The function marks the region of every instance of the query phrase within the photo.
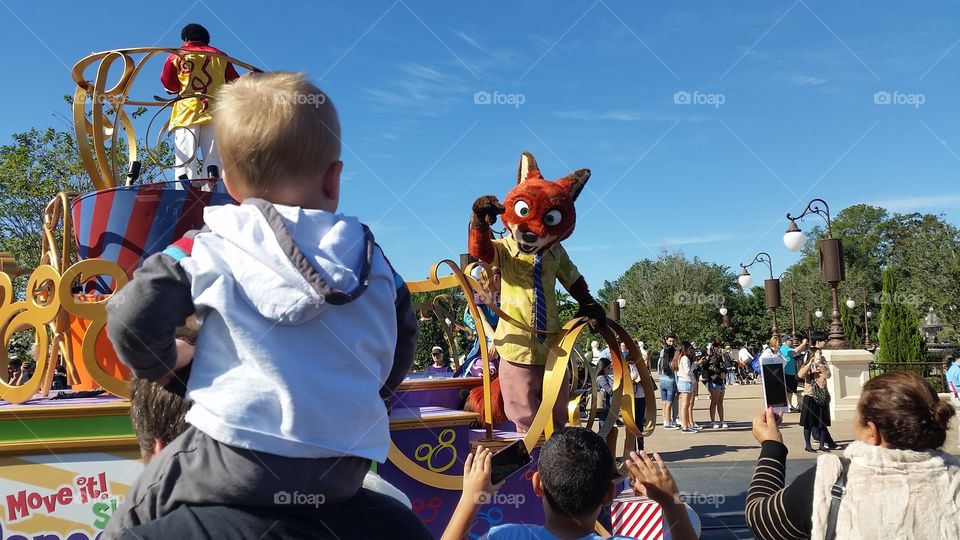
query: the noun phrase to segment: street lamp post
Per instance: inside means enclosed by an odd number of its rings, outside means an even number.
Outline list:
[[[821,275],[822,281],[830,285],[832,297],[832,308],[830,329],[825,348],[834,350],[847,348],[842,325],[840,318],[838,287],[839,283],[845,279],[845,271],[841,239],[832,238],[832,225],[829,207],[823,199],[814,199],[808,203],[804,211],[799,215],[794,217],[789,212],[786,216],[790,223],[783,239],[785,246],[792,251],[798,251],[805,244],[805,237],[796,224],[796,220],[802,220],[807,214],[814,213],[825,219],[827,226],[827,237],[819,240],[819,248]]]
[[[749,264],[740,264],[742,271],[738,278],[738,282],[744,290],[749,289],[752,283],[752,277],[746,269],[759,262],[765,263],[768,267],[770,277],[764,281],[765,296],[766,306],[771,310],[772,318],[772,333],[775,337],[779,333],[776,310],[781,306],[780,285],[779,279],[773,277],[772,262],[769,254],[765,252],[759,252]]]
[[[797,322],[795,310],[795,287],[791,278],[789,288],[791,323],[791,334],[796,340],[797,326]],[[785,271],[780,274],[779,278],[782,282],[784,276],[788,276],[792,277],[789,271]]]
[[[609,304],[609,313],[610,319],[616,322],[620,321],[621,312],[622,308],[626,305],[627,301],[622,296],[618,296],[618,298],[610,301]]]
[[[869,351],[870,346],[869,335],[869,319],[872,318],[872,313],[869,308],[867,301],[867,296],[865,292],[864,297],[864,348]]]

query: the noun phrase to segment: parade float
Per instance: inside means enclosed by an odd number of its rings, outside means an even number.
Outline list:
[[[21,269],[0,259],[0,328],[4,340],[0,362],[7,363],[10,340],[16,333],[33,331],[35,367],[31,377],[15,385],[0,378],[0,540],[34,538],[79,540],[97,538],[143,466],[129,416],[129,373],[119,362],[106,335],[106,301],[127,282],[143,260],[200,224],[205,206],[234,203],[216,178],[140,183],[141,162],[169,172],[149,144],[139,147],[132,111],[146,109],[149,122],[143,142],[170,136],[159,116],[177,99],[135,99],[130,93],[150,58],[183,52],[177,49],[137,48],[95,53],[79,61],[71,71],[75,86],[72,108],[79,155],[95,190],[88,193],[60,193],[50,201],[42,217],[42,255],[32,268]],[[647,399],[644,426],[635,423],[634,388],[616,342],[624,341],[635,359],[640,353],[631,337],[612,319],[600,333],[612,351],[614,386],[610,410],[621,412],[598,422],[595,366],[576,351],[576,340],[589,323],[577,317],[556,330],[546,363],[543,390],[544,398],[527,433],[518,433],[510,422],[492,422],[490,353],[483,324],[468,329],[480,345],[481,377],[428,377],[412,373],[392,398],[391,441],[387,463],[377,465],[378,473],[409,496],[415,513],[439,538],[460,496],[464,458],[478,443],[496,450],[520,438],[534,460],[511,477],[480,513],[470,537],[482,536],[491,526],[508,522],[543,523],[542,503],[533,493],[529,480],[535,468],[538,449],[554,430],[552,412],[558,395],[567,400],[568,423],[597,429],[619,459],[634,448],[636,437],[648,436],[654,429],[655,399]],[[412,294],[427,293],[433,300],[415,306],[423,319],[434,319],[443,326],[452,358],[459,356],[453,334],[464,330],[441,299],[461,294],[474,321],[482,318],[475,297],[482,289],[472,272],[477,262],[443,260],[430,267],[426,279],[406,282]],[[647,503],[625,498],[615,505],[614,528],[620,533],[636,530],[636,537],[657,537],[661,527],[659,514]],[[470,390],[483,388],[483,405],[478,413],[462,410]],[[52,390],[55,368],[65,369],[69,392]],[[640,377],[647,396],[653,396],[653,381],[643,368]],[[13,281],[20,274],[28,275],[25,292],[18,296]],[[237,67],[256,72],[256,67],[226,56]],[[500,324],[523,325],[500,311]],[[625,438],[614,428],[618,418],[625,426]],[[571,385],[563,392],[564,375],[569,369]]]

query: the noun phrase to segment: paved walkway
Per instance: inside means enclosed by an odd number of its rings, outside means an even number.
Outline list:
[[[702,384],[694,406],[694,420],[704,428],[699,434],[686,434],[679,431],[663,429],[659,398],[657,428],[653,435],[646,440],[646,449],[659,452],[667,463],[680,463],[694,460],[699,464],[715,461],[731,462],[744,461],[754,462],[757,458],[759,446],[751,432],[753,419],[763,408],[762,387],[758,384],[728,386],[724,398],[725,419],[730,428],[714,430],[710,428],[709,397]],[[804,451],[803,430],[798,424],[800,413],[786,413],[781,429],[785,443],[789,450],[788,459],[811,459],[817,456]],[[833,422],[830,431],[836,441],[841,444],[851,441],[853,437],[853,419],[841,419]],[[960,456],[957,440],[957,420],[955,419],[945,445],[946,451]]]
[[[753,537],[746,525],[743,515],[746,495],[759,453],[759,446],[751,432],[752,419],[763,409],[762,387],[758,384],[727,386],[724,403],[725,415],[729,428],[714,430],[709,427],[709,398],[702,384],[694,409],[694,420],[704,428],[699,434],[685,434],[675,430],[664,430],[659,416],[654,434],[645,440],[646,450],[659,452],[670,467],[686,500],[697,512],[702,522],[702,539],[717,540],[747,539]],[[804,451],[802,428],[798,425],[799,413],[787,413],[781,430],[788,449],[787,482],[815,464],[816,455]],[[852,419],[835,421],[830,431],[837,442],[842,444],[852,441]],[[944,449],[951,453],[960,455],[957,443],[957,423],[955,419]]]

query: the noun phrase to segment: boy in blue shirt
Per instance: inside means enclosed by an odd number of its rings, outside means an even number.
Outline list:
[[[618,477],[613,458],[603,438],[592,430],[568,426],[554,432],[541,448],[536,470],[531,479],[534,493],[542,498],[546,525],[512,524],[499,525],[490,529],[486,537],[491,540],[556,540],[562,538],[597,540],[604,538],[594,531],[600,512],[611,504],[617,493]],[[655,463],[644,453],[632,453],[626,466],[636,493],[651,497],[663,507],[665,525],[677,540],[696,539],[684,505],[680,500],[676,483],[657,454]],[[478,509],[498,487],[490,484],[492,453],[479,446],[476,455],[470,454],[465,460],[463,493],[460,501],[441,540],[458,540],[466,537],[473,526]],[[614,540],[629,538],[615,535]]]

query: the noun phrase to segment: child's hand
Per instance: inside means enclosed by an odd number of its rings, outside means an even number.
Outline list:
[[[195,346],[188,343],[180,339],[176,339],[176,359],[174,367],[170,372],[154,381],[157,385],[166,386],[172,380],[176,372],[185,367],[192,362],[195,351]]]
[[[492,463],[491,465],[492,451],[479,445],[475,454],[468,454],[464,464],[464,480],[462,497],[479,504],[483,504],[489,501],[496,489],[491,482]]]
[[[645,452],[641,452],[638,456],[637,452],[631,452],[630,459],[625,462],[626,469],[634,490],[635,494],[644,495],[655,501],[663,507],[679,502],[679,489],[672,475],[659,455],[655,453],[653,459]]]

